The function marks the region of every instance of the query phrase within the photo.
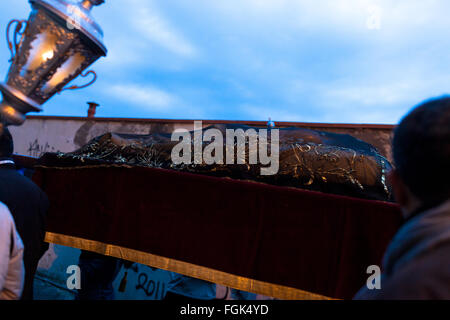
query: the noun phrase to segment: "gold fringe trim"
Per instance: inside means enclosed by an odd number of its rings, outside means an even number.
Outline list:
[[[123,247],[61,234],[46,232],[45,242],[72,247],[122,259],[127,260],[157,268],[178,273],[195,278],[219,284],[236,289],[272,297],[283,300],[332,300],[332,298],[293,288],[255,280],[196,265],[189,263]]]

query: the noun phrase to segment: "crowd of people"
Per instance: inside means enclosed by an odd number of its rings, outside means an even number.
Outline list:
[[[392,240],[385,253],[382,266],[381,288],[370,289],[365,286],[356,294],[355,299],[450,299],[450,97],[446,96],[430,100],[416,107],[406,115],[395,129],[392,147],[394,162],[394,168],[389,174],[388,178],[404,217],[404,223]],[[38,263],[49,246],[44,241],[46,215],[49,205],[46,195],[29,179],[16,170],[12,157],[13,151],[13,139],[7,128],[2,128],[0,135],[0,300],[33,299],[33,282]],[[80,259],[80,267],[82,271],[82,288],[76,298],[81,299],[113,299],[112,282],[123,264],[120,260],[105,257],[87,252],[82,252]],[[216,296],[214,284],[204,283],[198,285],[202,281],[175,274],[170,278],[174,284],[172,293],[166,298],[173,300],[198,298],[199,294],[193,292],[199,291],[202,299],[212,299]],[[194,283],[190,288],[187,284]]]
[[[48,244],[44,242],[46,214],[49,206],[47,197],[37,185],[17,171],[12,157],[14,146],[12,136],[7,128],[3,128],[0,138],[0,204],[2,202],[0,218],[0,257],[0,299],[20,298],[24,300],[33,300],[33,282],[38,263],[41,258],[48,248]]]

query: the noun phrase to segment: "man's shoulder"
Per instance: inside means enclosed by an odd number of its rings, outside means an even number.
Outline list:
[[[426,280],[435,277],[446,277],[450,282],[450,268],[444,267],[450,265],[450,240],[443,242],[419,256],[414,259],[405,265],[404,270],[401,270],[405,277],[411,277],[414,275],[418,276],[418,278]]]
[[[4,203],[0,202],[0,217],[3,218],[10,217],[10,213],[8,208]]]
[[[43,193],[39,186],[38,186],[29,178],[24,176],[15,170],[0,170],[0,183],[6,183],[8,186],[8,188],[16,188],[24,192]]]
[[[407,263],[390,275],[382,278],[380,290],[363,290],[358,298],[361,299],[381,299],[385,300],[406,299],[450,299],[450,271],[446,266],[450,265],[450,242],[447,242],[414,259]]]
[[[14,221],[9,209],[4,203],[0,202],[0,225],[4,226],[8,226],[14,223]]]

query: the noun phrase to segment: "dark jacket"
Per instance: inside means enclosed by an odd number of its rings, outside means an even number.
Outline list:
[[[383,272],[381,276],[381,289],[368,290],[365,286],[356,294],[355,299],[368,300],[427,299],[441,299],[450,300],[450,199],[442,204],[413,217],[402,226],[388,247],[383,260]]]
[[[16,227],[19,234],[23,241],[24,248],[25,281],[22,299],[32,299],[33,295],[33,281],[39,260],[48,248],[48,244],[44,243],[45,231],[45,221],[48,208],[48,198],[38,186],[15,170],[15,166],[10,164],[4,164],[0,166],[0,201],[8,206],[15,221]]]

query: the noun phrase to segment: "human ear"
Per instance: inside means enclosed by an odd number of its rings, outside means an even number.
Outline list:
[[[391,169],[387,174],[387,178],[388,182],[392,187],[393,192],[394,196],[395,199],[398,204],[403,207],[406,207],[409,201],[408,196],[408,191],[403,181],[396,170],[395,169]]]
[[[396,202],[400,205],[404,218],[407,219],[410,215],[413,212],[419,208],[421,204],[417,197],[413,194],[395,169],[392,169],[387,175],[387,181],[391,184]]]

